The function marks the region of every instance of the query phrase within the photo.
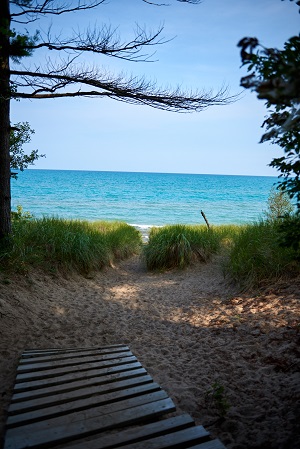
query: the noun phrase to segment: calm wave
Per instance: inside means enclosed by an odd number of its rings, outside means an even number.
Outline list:
[[[277,182],[277,177],[177,174],[113,172],[46,170],[27,170],[19,174],[18,180],[12,180],[12,205],[14,210],[18,204],[37,217],[48,216],[56,216],[64,218],[95,220],[120,220],[139,226],[161,225],[178,223],[187,224],[204,224],[200,211],[203,210],[211,224],[248,223],[259,219],[267,206],[267,201],[271,187]]]

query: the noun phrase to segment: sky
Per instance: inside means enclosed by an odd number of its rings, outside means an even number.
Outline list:
[[[105,71],[117,74],[121,72],[145,77],[161,86],[179,86],[183,88],[215,92],[227,85],[230,95],[240,94],[238,101],[228,105],[212,106],[198,113],[181,114],[159,110],[146,106],[128,104],[109,99],[89,98],[75,98],[13,101],[11,107],[11,123],[27,121],[35,132],[29,145],[23,147],[26,152],[36,148],[47,157],[37,161],[34,168],[43,169],[113,171],[276,176],[278,172],[267,166],[273,158],[282,154],[282,150],[268,143],[258,144],[263,131],[261,126],[267,113],[263,100],[257,100],[255,92],[244,91],[240,86],[240,78],[246,75],[246,69],[242,68],[237,42],[244,37],[257,37],[264,46],[282,48],[285,41],[291,36],[299,33],[300,14],[294,2],[277,0],[203,0],[202,4],[194,5],[168,0],[169,6],[154,6],[138,0],[110,0],[95,10],[68,14],[34,23],[26,28],[30,31],[40,28],[46,33],[51,24],[53,31],[65,36],[72,34],[72,29],[85,29],[94,25],[111,24],[125,40],[131,36],[136,24],[154,31],[163,24],[164,28],[162,35],[168,42],[155,48],[154,62],[128,62],[100,55],[88,56],[85,65],[96,65]],[[32,57],[26,59],[26,67],[40,64],[46,55],[37,50]],[[55,58],[54,52],[49,52],[46,56]]]

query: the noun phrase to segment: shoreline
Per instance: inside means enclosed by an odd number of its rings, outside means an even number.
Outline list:
[[[148,225],[142,225],[127,223],[128,225],[133,227],[138,230],[141,234],[143,243],[148,243],[149,238],[149,234],[152,228],[155,227],[162,227],[164,226]]]

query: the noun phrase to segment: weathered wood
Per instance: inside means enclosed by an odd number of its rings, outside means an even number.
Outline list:
[[[150,449],[182,449],[186,448],[203,449],[225,449],[219,440],[209,441],[209,433],[201,426],[196,427],[192,418],[186,414],[163,420],[157,420],[165,414],[176,410],[174,404],[165,391],[160,388],[147,373],[126,345],[113,345],[109,347],[89,348],[81,348],[74,350],[58,350],[54,349],[25,351],[20,360],[14,391],[8,413],[4,449],[46,448],[59,449],[107,449],[111,448]]]
[[[25,401],[29,399],[35,399],[39,398],[53,395],[61,393],[72,392],[76,391],[77,389],[84,388],[90,386],[101,386],[106,384],[113,383],[123,380],[137,377],[144,376],[147,374],[146,370],[143,368],[138,368],[130,370],[118,372],[112,372],[111,374],[103,375],[98,376],[96,375],[90,378],[85,378],[78,380],[67,381],[67,382],[57,385],[52,385],[48,386],[48,382],[46,382],[44,387],[37,386],[36,389],[30,390],[26,390],[26,386],[24,386],[25,391],[18,393],[14,393],[11,400],[11,403],[16,403],[21,401]]]
[[[166,393],[160,389],[159,385],[155,383],[151,383],[107,394],[86,399],[69,402],[55,406],[43,408],[14,415],[8,416],[7,423],[7,428],[38,422],[44,423],[46,419],[48,424],[52,419],[52,424],[59,419],[59,422],[67,424],[71,420],[85,419],[89,416],[96,416],[104,413],[108,413],[113,410],[119,410],[129,408],[131,404],[130,400],[133,398],[138,400],[138,404],[156,401],[155,393],[160,393],[159,397],[163,399],[167,397]]]
[[[102,350],[108,350],[116,348],[128,348],[128,346],[123,344],[118,344],[114,345],[94,347],[61,348],[57,348],[37,349],[31,349],[25,350],[22,354],[22,358],[25,357],[30,357],[31,355],[35,355],[35,356],[39,354],[43,355],[52,353],[53,354],[66,353],[70,353],[74,352],[75,353],[79,351]]]
[[[32,390],[37,390],[46,386],[50,387],[50,386],[67,384],[70,382],[93,378],[94,377],[104,378],[115,373],[121,373],[124,371],[131,371],[142,367],[142,365],[138,362],[134,356],[126,358],[126,363],[118,361],[106,362],[95,369],[79,370],[73,372],[67,371],[66,373],[62,373],[57,376],[42,378],[43,379],[32,380],[28,374],[24,380],[19,377],[19,382],[15,383],[14,391],[17,392]]]
[[[9,416],[7,420],[7,427],[12,427],[19,423],[26,423],[38,421],[44,419],[63,415],[71,412],[88,409],[97,406],[109,404],[109,403],[133,397],[150,392],[160,390],[160,386],[152,381],[151,376],[144,376],[139,382],[134,379],[130,379],[129,381],[123,382],[123,389],[119,386],[104,394],[104,390],[97,395],[95,389],[90,395],[84,396],[77,395],[73,398],[68,396],[63,400],[64,395],[60,395],[59,398],[53,400],[53,405],[50,400],[46,403],[36,404],[36,401],[29,401],[25,403],[21,402],[12,405],[9,410]]]
[[[175,410],[175,406],[170,398],[156,399],[162,396],[162,392],[157,392],[152,395],[152,401],[138,404],[140,398],[134,398],[128,401],[129,408],[118,410],[112,410],[106,409],[106,414],[101,414],[85,417],[85,412],[80,416],[76,416],[67,423],[61,425],[58,419],[48,421],[46,424],[36,423],[27,426],[23,426],[13,429],[8,429],[5,442],[4,449],[18,449],[33,448],[40,449],[52,445],[69,441],[75,441],[76,439],[95,434],[111,429],[139,422],[145,419],[154,418]]]
[[[25,373],[29,372],[33,373],[37,371],[41,372],[45,370],[53,369],[57,369],[67,367],[72,367],[76,369],[77,365],[80,369],[80,365],[84,365],[88,363],[92,363],[97,361],[100,359],[104,361],[119,358],[124,358],[129,357],[133,355],[129,350],[125,352],[121,352],[111,353],[100,355],[83,356],[77,359],[77,358],[70,357],[66,359],[52,360],[50,361],[29,363],[23,364],[19,364],[17,369],[17,373]]]
[[[97,435],[91,440],[82,442],[82,441],[72,444],[68,444],[67,449],[82,449],[83,445],[85,449],[108,449],[122,446],[125,444],[134,443],[159,436],[169,434],[169,433],[195,426],[195,422],[188,413],[170,418],[157,421],[153,423],[145,424],[141,426],[119,431],[115,433]]]
[[[94,348],[93,350],[69,351],[60,352],[44,353],[23,354],[19,362],[20,366],[28,364],[38,363],[45,362],[50,361],[48,362],[67,359],[72,359],[80,358],[86,356],[101,356],[105,354],[111,354],[123,352],[131,352],[127,346],[121,346],[123,347],[111,348],[107,349],[101,348],[98,349]]]
[[[205,221],[208,228],[209,230],[210,228],[210,226],[205,214],[201,209],[201,214]]]
[[[204,443],[195,445],[196,446],[189,446],[189,449],[226,449],[226,447],[222,444],[220,440],[216,439],[214,440],[208,441]]]
[[[97,368],[105,368],[128,363],[129,362],[137,362],[137,359],[133,356],[129,357],[119,358],[114,358],[110,360],[98,361],[87,363],[81,365],[77,365],[76,368],[71,365],[58,368],[39,371],[30,372],[30,371],[17,374],[16,378],[16,382],[32,380],[37,380],[47,378],[51,378],[69,373],[71,373],[75,371],[80,372],[85,372]]]
[[[209,434],[202,426],[194,427],[178,431],[170,434],[157,437],[147,440],[140,442],[135,443],[131,443],[128,445],[122,446],[122,448],[127,449],[165,449],[169,448],[174,449],[179,449],[189,447],[194,443],[201,443],[207,441]]]
[[[99,396],[128,388],[133,386],[146,384],[153,382],[151,376],[145,374],[144,376],[135,377],[118,381],[103,385],[95,385],[88,387],[77,388],[66,392],[43,396],[38,398],[33,398],[26,401],[16,402],[11,404],[8,410],[9,414],[13,415],[17,413],[40,409],[44,407],[54,406],[79,399],[89,398],[92,396]]]

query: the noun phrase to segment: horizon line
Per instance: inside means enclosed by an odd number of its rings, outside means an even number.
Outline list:
[[[27,168],[23,171],[33,170],[31,171],[60,171],[87,172],[110,173],[127,173],[146,174],[150,174],[173,175],[188,175],[203,176],[201,175],[208,176],[233,176],[254,177],[260,177],[279,178],[279,176],[273,175],[266,175],[244,174],[235,174],[213,173],[194,173],[172,172],[155,172],[139,171],[117,170],[107,170],[85,169],[66,169],[44,168],[34,168],[30,167],[32,168]],[[22,173],[22,171],[18,171],[18,175]]]

